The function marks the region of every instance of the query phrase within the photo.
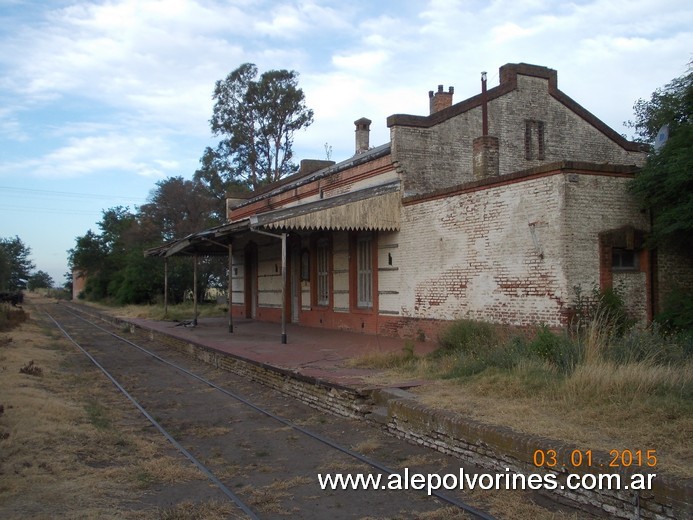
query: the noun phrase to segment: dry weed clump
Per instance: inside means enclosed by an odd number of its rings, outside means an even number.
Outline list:
[[[217,520],[238,519],[245,518],[245,514],[239,509],[232,504],[225,502],[215,502],[217,501],[198,503],[200,502],[185,501],[171,507],[158,510],[156,518],[160,520]]]
[[[43,369],[35,364],[36,363],[32,360],[19,369],[19,373],[29,375],[40,377],[43,375]]]
[[[8,303],[0,303],[0,332],[5,332],[15,328],[29,319],[29,315],[22,307],[14,307]]]
[[[293,488],[311,484],[313,480],[307,477],[298,476],[284,480],[276,480],[267,486],[261,487],[244,486],[240,491],[242,495],[245,495],[251,506],[255,507],[266,513],[272,513],[292,516],[292,512],[285,507],[283,503],[291,501],[292,496],[288,491]]]
[[[648,361],[634,362],[622,365],[611,361],[594,361],[589,363],[581,364],[561,386],[561,397],[570,403],[597,404],[606,400],[628,406],[646,400],[650,396],[670,394],[685,397],[693,392],[693,365],[676,366],[666,365],[657,365]]]

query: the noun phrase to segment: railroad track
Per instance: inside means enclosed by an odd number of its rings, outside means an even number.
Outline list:
[[[192,360],[152,340],[127,338],[128,333],[94,319],[77,308],[62,304],[44,307],[45,315],[127,398],[223,495],[237,506],[240,515],[249,518],[358,518],[362,517],[407,518],[444,510],[445,518],[493,519],[491,515],[472,505],[457,492],[442,493],[434,489],[430,496],[423,490],[350,489],[321,490],[317,474],[381,474],[383,483],[394,481],[406,482],[406,474],[457,474],[460,469],[459,461],[397,440],[362,422],[327,416],[258,384]]]

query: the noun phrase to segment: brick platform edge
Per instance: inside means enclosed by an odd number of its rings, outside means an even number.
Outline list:
[[[159,341],[193,358],[264,384],[324,412],[375,422],[391,434],[410,442],[428,447],[469,462],[493,472],[504,473],[506,469],[526,475],[550,471],[558,476],[559,483],[564,484],[569,473],[599,473],[582,470],[571,465],[570,455],[578,447],[547,438],[519,433],[508,428],[486,425],[449,412],[431,409],[419,403],[411,393],[398,389],[358,389],[341,386],[277,367],[234,356],[194,342],[187,341],[104,314],[91,312],[93,316],[120,326],[128,326],[132,334]],[[543,493],[552,498],[561,500],[574,507],[580,507],[589,512],[601,511],[613,518],[633,519],[674,520],[693,517],[693,483],[691,479],[677,479],[657,473],[655,468],[651,470],[658,475],[653,480],[653,489],[646,491],[581,490],[558,489]],[[630,482],[631,474],[647,472],[645,468],[608,468],[610,458],[608,454],[593,451],[592,465],[604,473],[620,473],[623,482]],[[559,454],[558,466],[562,466],[561,472],[533,466],[534,451],[553,449]]]

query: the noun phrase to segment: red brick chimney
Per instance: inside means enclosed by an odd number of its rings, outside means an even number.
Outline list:
[[[454,87],[450,86],[448,92],[443,92],[443,85],[438,85],[438,90],[434,94],[434,91],[429,91],[430,105],[430,114],[433,114],[439,111],[451,106],[453,98],[454,91]]]

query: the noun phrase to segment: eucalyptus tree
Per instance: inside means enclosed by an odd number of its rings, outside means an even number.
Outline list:
[[[253,64],[246,62],[233,71],[224,79],[216,82],[213,97],[215,102],[210,123],[213,134],[222,138],[214,152],[215,174],[224,177],[225,183],[240,182],[252,190],[273,182],[296,171],[297,167],[293,162],[292,144],[296,132],[313,123],[313,111],[307,108],[303,91],[298,86],[298,72],[283,70],[272,70],[262,73],[258,78],[258,68]],[[209,164],[213,157],[207,157]]]

